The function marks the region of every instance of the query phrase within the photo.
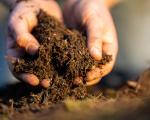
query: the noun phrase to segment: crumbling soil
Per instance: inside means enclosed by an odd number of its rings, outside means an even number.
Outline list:
[[[92,120],[103,119],[111,120],[113,119],[118,120],[122,120],[126,119],[131,120],[135,119],[140,120],[149,120],[150,116],[149,114],[150,108],[150,81],[149,83],[150,75],[150,70],[147,71],[134,81],[128,81],[124,86],[119,89],[109,89],[105,87],[100,88],[100,92],[94,94],[94,98],[89,96],[85,85],[86,81],[86,73],[91,69],[93,65],[101,67],[103,65],[107,63],[111,60],[111,56],[107,55],[103,55],[103,59],[100,61],[96,61],[91,58],[86,47],[86,37],[80,34],[79,32],[70,30],[65,27],[59,22],[55,18],[46,16],[43,12],[38,16],[39,20],[39,24],[33,31],[33,33],[38,40],[41,46],[37,55],[33,57],[33,56],[26,55],[23,59],[20,59],[14,63],[14,71],[18,73],[23,72],[32,73],[38,76],[41,80],[46,78],[50,78],[51,84],[48,89],[44,89],[39,86],[35,87],[30,86],[24,83],[20,83],[13,85],[8,86],[0,90],[0,119],[9,120],[37,120],[35,119],[44,120],[51,119],[55,120],[62,119],[60,120],[73,119],[71,120],[80,119]],[[72,103],[76,104],[77,101],[72,101],[71,106],[69,102],[62,102],[62,100],[67,99],[69,96],[71,100],[75,98],[80,99],[82,104],[76,105],[72,105]],[[83,81],[79,84],[74,84],[74,79],[78,76],[83,76]],[[84,100],[87,96],[91,99],[91,102]]]
[[[101,66],[111,61],[111,55],[109,55],[103,54],[103,58],[101,61],[97,61],[93,59],[90,55],[86,46],[86,36],[84,36],[77,31],[75,30],[71,30],[67,29],[64,25],[54,18],[55,17],[47,16],[45,13],[41,12],[38,16],[39,22],[38,26],[32,32],[39,42],[41,46],[40,46],[38,55],[33,57],[34,56],[25,55],[23,59],[19,59],[14,65],[14,72],[19,73],[31,73],[36,75],[40,80],[45,79],[49,79],[53,84],[53,81],[57,81],[57,79],[62,79],[61,82],[64,81],[68,81],[71,87],[72,81],[77,77],[83,77],[82,83],[86,83],[86,73],[91,70],[93,66],[96,66],[101,68]]]
[[[86,37],[75,30],[69,30],[61,23],[52,16],[48,16],[42,11],[38,16],[38,24],[32,32],[32,34],[36,37],[40,44],[40,47],[37,55],[31,56],[26,53],[24,57],[16,60],[15,63],[13,60],[13,71],[18,74],[19,73],[29,73],[34,74],[41,80],[46,79],[50,79],[50,86],[47,90],[40,87],[32,87],[25,84],[21,85],[22,86],[18,85],[13,88],[13,93],[8,93],[8,95],[3,95],[4,99],[3,100],[7,105],[14,106],[11,108],[18,112],[23,111],[29,110],[34,111],[38,111],[44,108],[48,107],[53,103],[58,103],[68,97],[71,97],[75,99],[80,99],[80,100],[84,99],[89,96],[87,90],[86,85],[86,76],[87,72],[91,70],[94,65],[100,68],[104,65],[111,61],[111,55],[103,54],[103,59],[100,61],[95,61],[90,55],[86,46]],[[82,77],[82,80],[78,82],[74,82],[75,77]]]

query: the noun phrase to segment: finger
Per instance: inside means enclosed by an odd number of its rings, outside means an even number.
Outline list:
[[[86,82],[86,86],[89,86],[94,85],[100,82],[101,79],[99,78],[95,79],[91,80],[93,81],[88,81]]]
[[[97,67],[93,67],[92,70],[87,73],[87,82],[90,81],[94,81],[92,80],[97,79],[101,77],[101,70]]]
[[[104,26],[100,23],[102,23],[100,19],[95,15],[97,14],[94,14],[90,16],[91,17],[87,19],[86,22],[86,26],[88,38],[88,45],[89,51],[91,55],[94,59],[99,60],[102,58],[102,33],[103,33],[102,29],[103,31],[102,26]]]
[[[35,75],[27,73],[23,73],[16,76],[17,75],[15,75],[18,79],[29,84],[33,86],[35,86],[39,85],[39,80]]]
[[[112,61],[111,61],[105,65],[97,67],[95,67],[90,71],[87,73],[87,85],[92,85],[100,81],[102,77],[106,76],[106,75],[112,71],[115,61],[115,58],[112,58]]]
[[[103,36],[103,48],[102,46],[103,53],[107,54],[108,55],[112,55],[112,60],[110,62],[103,66],[103,67],[102,71],[101,69],[102,77],[106,75],[110,72],[111,72],[112,69],[116,60],[117,55],[118,51],[118,43],[117,36],[114,24],[112,18],[109,13],[108,13],[106,21],[108,23],[105,27],[104,33]]]
[[[108,12],[107,18],[106,20],[107,24],[104,29],[103,35],[102,40],[103,38],[103,46],[102,48],[104,53],[109,54],[107,55],[112,55],[114,59],[116,57],[118,50],[117,34],[115,28],[112,18]]]
[[[45,88],[48,88],[50,86],[51,80],[47,79],[43,79],[40,83],[41,86]]]
[[[29,33],[25,32],[27,33],[22,34],[18,34],[17,37],[16,41],[17,39],[17,43],[20,47],[21,48],[22,48],[28,53],[32,55],[36,54],[38,51],[39,46],[40,46],[36,39],[35,40],[34,36]]]
[[[105,76],[112,71],[115,61],[115,58],[112,58],[112,61],[111,61],[105,65],[97,67],[95,67],[90,71],[87,73],[87,83],[86,83],[88,86],[91,85],[98,83],[101,79],[101,78]]]
[[[10,19],[9,24],[9,28],[13,35],[14,39],[15,39],[17,44],[18,44],[18,46],[24,49],[30,54],[32,55],[36,53],[39,47],[39,44],[35,38],[31,33],[30,35],[30,32],[35,25],[37,24],[37,20],[35,14],[31,12],[32,13],[26,13],[26,11],[23,15],[22,13],[18,14],[19,11],[16,11],[19,9],[15,9],[17,10],[13,12]]]
[[[101,66],[102,68],[100,70],[100,75],[99,73],[100,77],[101,78],[105,76],[111,72],[114,66],[115,61],[113,59],[112,61],[103,66]]]
[[[101,68],[101,69],[97,67],[87,73],[87,78],[86,85],[88,86],[93,85],[99,82],[100,82],[101,78],[108,74],[112,69],[112,65],[114,64],[111,64],[107,65],[102,67],[104,68]]]
[[[101,70],[97,67],[93,67],[92,70],[87,73],[87,78],[86,85],[89,86],[93,85],[99,82],[100,82],[102,75]]]

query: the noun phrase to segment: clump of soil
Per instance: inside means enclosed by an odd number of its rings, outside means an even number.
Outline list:
[[[85,99],[88,95],[87,90],[85,85],[86,81],[86,73],[92,69],[92,66],[96,66],[101,68],[101,66],[111,61],[111,55],[104,54],[102,61],[95,61],[90,55],[86,46],[86,36],[84,36],[77,31],[68,29],[61,23],[52,16],[48,16],[42,11],[38,16],[38,24],[35,28],[32,33],[36,37],[40,44],[40,46],[38,54],[34,56],[31,56],[27,54],[22,58],[13,63],[14,67],[14,73],[31,73],[36,75],[40,80],[45,79],[50,79],[50,87],[47,89],[42,89],[39,87],[31,88],[29,87],[25,88],[25,91],[28,91],[26,95],[17,93],[15,97],[13,97],[13,106],[18,109],[26,109],[28,108],[33,109],[35,106],[39,108],[43,105],[47,105],[58,102],[63,100],[67,97],[72,97],[76,99]],[[77,77],[81,77],[84,79],[77,84],[74,83],[74,79]],[[20,86],[20,90],[17,88],[18,91],[24,92]]]
[[[86,73],[90,70],[91,70],[92,66],[99,66],[104,65],[109,62],[111,61],[111,55],[103,55],[103,59],[100,61],[95,61],[90,55],[86,46],[86,36],[84,36],[77,31],[75,30],[70,30],[68,29],[61,23],[53,17],[48,16],[44,13],[43,12],[38,15],[39,22],[38,26],[33,30],[33,34],[37,39],[41,45],[39,51],[38,55],[35,57],[29,56],[25,56],[24,59],[20,59],[18,63],[17,61],[15,64],[14,72],[18,73],[19,72],[32,73],[42,80],[43,79],[48,79],[52,80],[57,79],[57,76],[61,77],[61,78],[66,80],[64,81],[70,81],[77,77],[81,77],[80,76],[84,78],[83,82],[87,81],[86,80]]]

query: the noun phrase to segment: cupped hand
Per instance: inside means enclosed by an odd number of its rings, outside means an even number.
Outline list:
[[[33,0],[31,1],[23,1],[17,4],[13,10],[10,17],[8,24],[8,28],[7,47],[7,56],[10,68],[11,69],[12,68],[12,64],[11,64],[14,59],[16,60],[24,55],[25,51],[26,52],[31,55],[32,55],[36,54],[40,45],[36,39],[31,33],[32,29],[38,24],[37,15],[40,11],[41,10],[42,10],[47,13],[47,14],[55,17],[59,20],[62,21],[62,16],[61,11],[58,5],[55,1],[51,0]],[[46,88],[49,86],[49,80],[46,79],[41,82],[40,81],[36,76],[32,74],[24,73],[19,74],[13,73],[15,76],[17,78],[22,81],[26,82],[31,85],[34,86],[41,84],[40,85]]]
[[[112,55],[112,61],[102,67],[102,69],[101,69],[97,67],[93,66],[92,70],[87,73],[87,85],[91,85],[95,84],[100,81],[102,77],[108,74],[112,69],[114,65],[116,58],[118,49],[118,45],[116,32],[113,21],[108,8],[104,0],[66,0],[66,2],[64,6],[64,21],[66,24],[68,26],[72,28],[81,29],[85,29],[88,37],[87,44],[89,51],[92,57],[96,60],[101,60],[102,58],[102,53],[105,53],[109,55]]]

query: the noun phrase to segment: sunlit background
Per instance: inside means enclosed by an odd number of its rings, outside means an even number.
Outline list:
[[[115,68],[115,71],[120,71],[124,73],[129,77],[133,77],[137,75],[146,69],[150,66],[150,49],[149,51],[150,45],[150,0],[122,0],[122,2],[114,7],[111,11],[113,16],[116,27],[118,33],[119,43],[119,52],[118,57]],[[0,85],[3,85],[9,81],[13,81],[11,80],[14,79],[10,73],[4,57],[5,55],[5,43],[7,23],[9,13],[7,8],[2,4],[0,0]]]

